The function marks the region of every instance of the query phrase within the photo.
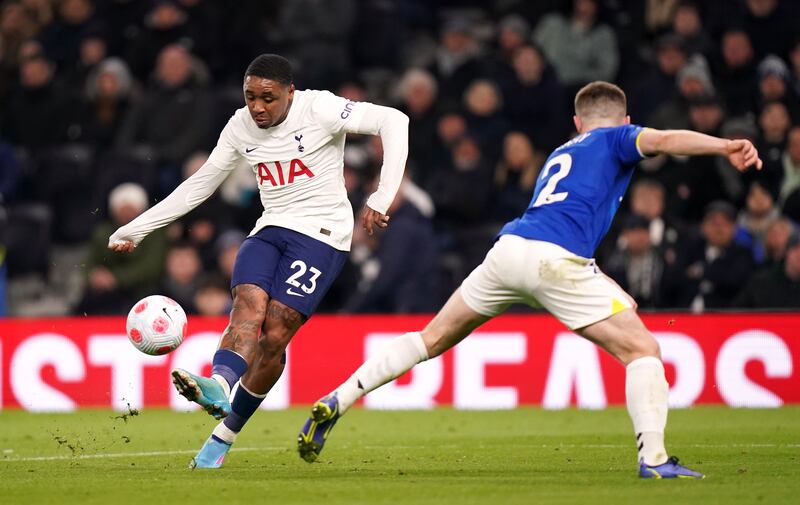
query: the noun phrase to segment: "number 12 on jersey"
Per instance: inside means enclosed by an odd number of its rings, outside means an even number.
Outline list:
[[[572,156],[568,153],[563,153],[551,159],[543,168],[541,177],[543,179],[547,177],[554,166],[558,166],[540,192],[532,207],[537,207],[566,200],[568,192],[563,192],[555,193],[556,185],[569,174],[572,163]]]

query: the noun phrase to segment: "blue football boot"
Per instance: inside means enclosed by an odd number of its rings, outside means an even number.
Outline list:
[[[183,396],[188,400],[196,403],[217,420],[223,419],[230,413],[231,409],[228,397],[220,384],[214,379],[196,375],[179,368],[176,368],[171,372],[172,380],[179,394]]]
[[[202,468],[214,469],[221,467],[225,457],[232,445],[227,443],[212,434],[207,440],[197,455],[193,458],[189,464],[189,469]]]
[[[663,464],[651,466],[646,464],[640,460],[639,475],[640,478],[649,478],[660,479],[664,478],[699,479],[704,479],[706,475],[694,471],[684,466],[680,465],[678,457],[672,456]]]
[[[340,417],[339,405],[337,396],[335,393],[319,400],[312,406],[311,414],[298,436],[298,451],[301,458],[310,463],[315,461],[323,448],[324,444],[332,429]]]

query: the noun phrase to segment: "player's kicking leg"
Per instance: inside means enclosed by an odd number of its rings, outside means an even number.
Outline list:
[[[229,415],[215,427],[211,435],[190,464],[190,468],[219,468],[239,433],[259,407],[268,393],[279,379],[285,367],[286,359],[285,349],[291,339],[305,321],[305,316],[276,300],[270,300],[263,328],[259,337],[256,355],[251,367],[242,377],[238,388],[233,398]]]
[[[575,331],[599,345],[626,366],[626,401],[628,411],[633,423],[638,450],[639,476],[643,478],[704,478],[703,474],[680,465],[676,457],[669,457],[664,444],[664,432],[667,420],[668,402],[668,388],[657,342],[633,309],[625,309],[599,322]]]
[[[203,377],[179,368],[174,369],[171,373],[173,382],[178,392],[188,400],[196,403],[216,419],[221,419],[230,414],[231,408],[229,398],[231,390],[238,380],[248,370],[248,362],[252,361],[257,345],[259,330],[265,318],[268,296],[264,290],[254,284],[239,284],[233,288],[233,305],[229,324],[222,337],[219,348],[213,357],[211,377]]]
[[[298,436],[298,451],[301,457],[309,463],[316,460],[336,422],[357,400],[376,388],[395,379],[422,361],[438,356],[458,343],[489,318],[474,311],[464,302],[459,288],[451,297],[445,305],[423,331],[407,333],[392,340],[371,357],[346,381],[335,390],[315,403],[312,407],[310,415]]]

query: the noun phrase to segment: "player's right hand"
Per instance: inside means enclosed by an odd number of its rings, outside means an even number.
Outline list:
[[[363,228],[367,231],[368,235],[372,235],[375,227],[385,228],[388,226],[389,216],[379,212],[365,205],[361,214]]]
[[[729,140],[726,148],[728,160],[738,171],[744,171],[749,167],[754,166],[760,171],[764,163],[759,157],[758,152],[750,140],[742,139],[737,139],[735,140]]]
[[[121,239],[111,240],[109,242],[108,248],[113,251],[118,252],[132,252],[136,246],[133,241]]]

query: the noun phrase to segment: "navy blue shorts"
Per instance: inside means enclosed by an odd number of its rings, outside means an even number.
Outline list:
[[[283,303],[307,317],[311,316],[341,270],[349,254],[301,233],[281,227],[267,226],[245,240],[238,251],[231,280],[231,289],[240,284],[254,284],[263,289],[270,297]]]

